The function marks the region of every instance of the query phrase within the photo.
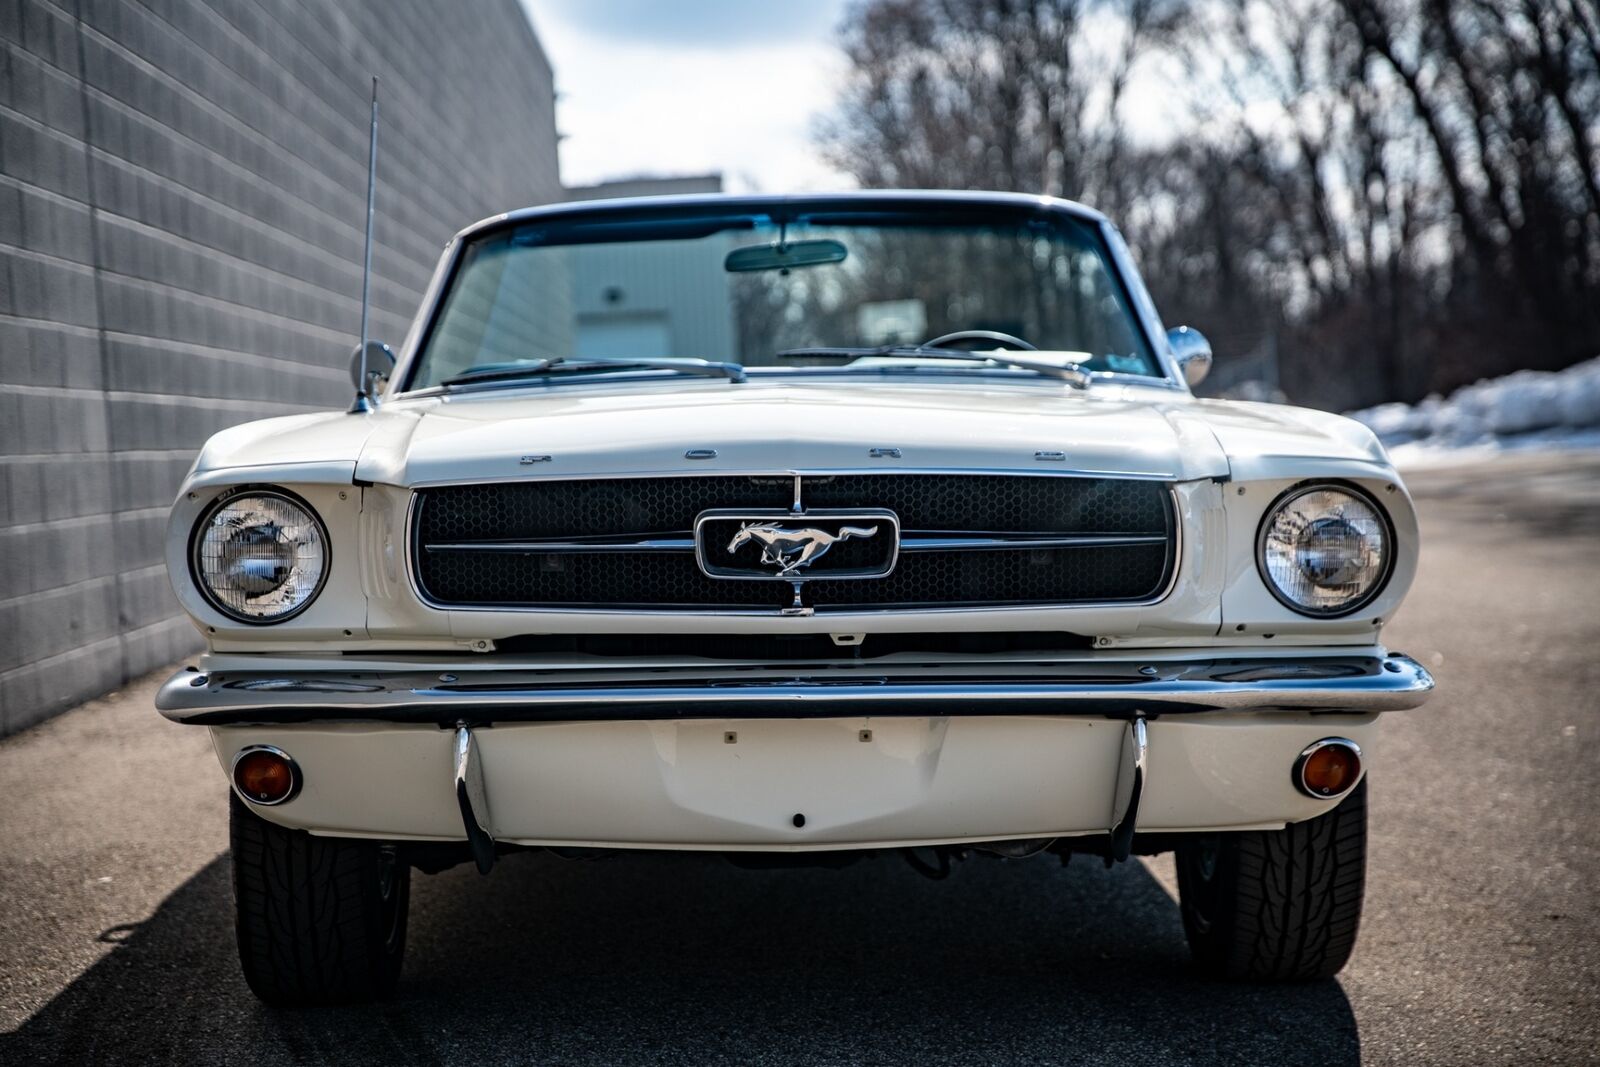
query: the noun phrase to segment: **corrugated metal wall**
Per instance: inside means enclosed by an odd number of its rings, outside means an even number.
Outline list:
[[[161,560],[165,513],[181,477],[206,436],[237,421],[348,402],[347,358],[357,332],[370,71],[382,78],[374,335],[398,342],[444,240],[461,225],[509,207],[559,199],[551,70],[516,0],[437,3],[426,0],[58,0],[0,0],[0,733],[12,732],[198,647],[196,633],[178,613]]]

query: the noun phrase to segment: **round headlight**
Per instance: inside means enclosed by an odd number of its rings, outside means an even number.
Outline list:
[[[211,604],[224,614],[245,623],[276,623],[290,618],[307,608],[321,590],[328,568],[327,532],[308,505],[289,494],[274,490],[253,490],[222,497],[203,514],[193,536],[192,565],[197,584]]]
[[[1393,539],[1387,518],[1373,499],[1354,487],[1339,485],[1300,486],[1281,497],[1264,517],[1259,537],[1258,564],[1267,586],[1280,601],[1299,613],[1316,616],[1336,616],[1352,613],[1373,599],[1383,586],[1390,569]]]

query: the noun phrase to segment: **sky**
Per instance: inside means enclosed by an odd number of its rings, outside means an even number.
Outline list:
[[[639,175],[666,176],[722,172],[726,190],[779,192],[847,188],[852,182],[819,159],[811,134],[816,117],[830,110],[846,64],[832,41],[847,0],[797,0],[773,3],[731,0],[522,0],[555,71],[562,178],[568,186]]]

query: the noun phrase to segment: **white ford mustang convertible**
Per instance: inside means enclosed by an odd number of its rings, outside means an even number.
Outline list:
[[[410,872],[473,862],[486,873],[510,851],[705,850],[742,862],[838,863],[848,853],[896,850],[932,874],[965,855],[1128,857],[1175,851],[1185,929],[1201,972],[1260,981],[1331,976],[1351,953],[1363,899],[1366,768],[1384,713],[1419,706],[1434,681],[1379,638],[1412,582],[1419,551],[1414,507],[1381,446],[1362,425],[1315,410],[1194,398],[1212,355],[1197,331],[1164,328],[1116,229],[1096,212],[1059,200],[1011,195],[882,193],[799,197],[684,197],[582,203],[515,212],[470,227],[449,243],[404,345],[358,349],[353,410],[263,420],[218,433],[202,450],[172,509],[167,553],[175,590],[209,647],[159,692],[165,716],[207,729],[230,783],[239,954],[250,987],[275,1004],[355,1000],[389,993],[402,965]]]

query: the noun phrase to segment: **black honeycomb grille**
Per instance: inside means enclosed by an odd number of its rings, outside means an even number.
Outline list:
[[[961,605],[1134,601],[1153,597],[1165,586],[1168,546],[1159,544],[1122,547],[902,554],[893,573],[879,580],[843,580],[806,588],[807,603],[815,601],[818,611],[889,607],[933,607]]]
[[[1166,534],[1168,493],[1160,483],[1128,479],[944,474],[872,474],[868,475],[806,476],[803,480],[803,501],[808,508],[881,507],[896,512],[905,531],[1069,532],[1083,534]]]
[[[419,490],[413,530],[413,564],[420,589],[435,604],[507,607],[609,607],[660,610],[778,609],[792,604],[793,590],[787,582],[711,578],[701,571],[692,552],[487,552],[441,546],[500,541],[689,538],[701,511],[727,508],[782,509],[792,504],[793,479],[785,476],[752,477],[715,475],[570,481],[548,480]],[[877,608],[1143,601],[1165,589],[1175,564],[1174,516],[1167,486],[1151,481],[1102,478],[944,474],[806,475],[802,498],[809,509],[887,508],[898,514],[903,534],[1000,533],[1161,536],[1158,543],[1113,546],[925,552],[903,551],[893,572],[884,578],[813,581],[804,586],[803,603],[819,611]]]
[[[792,596],[788,586],[773,582],[717,580],[703,574],[692,554],[538,554],[428,553],[421,568],[424,588],[435,602],[447,604],[529,606],[626,606],[697,609],[771,607],[787,603]]]
[[[700,511],[728,507],[788,508],[793,499],[792,477],[687,476],[681,477],[538,481],[455,486],[420,491],[417,519],[419,540],[424,544],[441,542],[595,537],[689,533]]]

